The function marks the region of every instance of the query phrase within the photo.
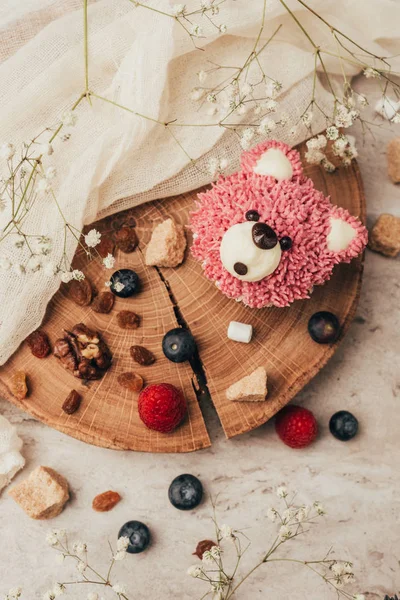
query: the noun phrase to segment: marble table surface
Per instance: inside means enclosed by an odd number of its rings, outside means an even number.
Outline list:
[[[69,564],[56,565],[53,551],[44,540],[50,527],[67,528],[72,539],[82,539],[88,543],[93,564],[104,570],[108,559],[107,540],[114,542],[120,526],[129,519],[144,520],[151,528],[155,542],[146,553],[130,556],[115,568],[115,579],[127,583],[130,598],[155,600],[198,599],[206,591],[200,582],[188,577],[185,570],[198,559],[191,556],[198,540],[213,538],[211,497],[217,498],[217,512],[220,522],[244,529],[252,543],[244,560],[244,568],[252,566],[271,542],[276,527],[266,519],[266,509],[277,502],[274,490],[281,483],[298,492],[299,501],[307,503],[317,499],[325,505],[328,514],[309,534],[287,545],[287,556],[310,560],[322,558],[332,544],[340,556],[353,561],[357,579],[353,590],[365,594],[368,600],[383,599],[385,594],[400,591],[399,519],[400,515],[398,410],[400,399],[400,260],[389,259],[367,250],[363,288],[357,315],[345,339],[328,365],[296,398],[296,402],[312,409],[320,425],[320,436],[316,443],[304,451],[293,451],[278,440],[272,422],[246,435],[226,441],[212,406],[206,408],[206,417],[213,444],[211,448],[196,453],[179,455],[158,455],[120,452],[93,447],[68,437],[41,424],[4,401],[0,401],[0,412],[16,424],[24,443],[23,452],[27,464],[17,481],[38,465],[48,465],[62,473],[70,483],[73,497],[63,513],[51,522],[37,522],[29,519],[5,492],[0,497],[0,598],[12,587],[23,586],[25,599],[40,598],[55,581],[70,581],[78,575]],[[259,569],[237,593],[238,600],[260,599],[299,600],[335,597],[319,579],[302,567],[284,563]],[[359,160],[366,190],[369,225],[382,211],[400,215],[400,190],[386,177],[386,142],[396,134],[392,128],[376,129],[376,138],[367,138],[365,146],[358,131]],[[167,500],[168,485],[175,476],[186,471],[200,477],[206,491],[205,500],[197,510],[186,513],[175,510]],[[360,434],[347,444],[335,440],[327,430],[330,415],[341,408],[351,410],[360,420]],[[111,513],[96,514],[91,507],[92,497],[108,488],[121,492],[123,500]],[[86,598],[90,586],[82,585],[71,589],[68,595],[75,599]],[[104,590],[104,598],[116,597],[111,590]]]

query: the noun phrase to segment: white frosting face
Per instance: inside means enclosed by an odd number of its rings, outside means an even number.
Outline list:
[[[329,251],[338,252],[346,250],[349,245],[356,235],[355,229],[348,223],[338,218],[330,217],[331,228],[327,238],[327,246]]]
[[[271,148],[264,152],[258,160],[253,170],[257,174],[266,176],[269,175],[274,177],[279,181],[290,179],[293,175],[293,168],[291,163],[284,153],[280,150],[275,148]]]
[[[252,229],[255,223],[252,221],[247,221],[232,226],[227,230],[222,239],[220,249],[220,255],[223,265],[227,271],[235,277],[243,281],[252,282],[258,281],[271,274],[275,271],[279,264],[282,252],[279,242],[273,248],[266,250],[259,248],[254,244],[252,234]],[[239,263],[247,268],[247,272],[243,274],[238,273],[233,267]]]

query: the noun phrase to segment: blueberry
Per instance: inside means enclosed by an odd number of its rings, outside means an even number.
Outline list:
[[[353,438],[357,434],[358,428],[358,420],[350,412],[342,410],[335,413],[331,418],[329,422],[329,428],[332,435],[341,441],[347,441]]]
[[[110,289],[115,295],[119,297],[126,298],[131,296],[139,291],[140,287],[140,281],[137,273],[130,269],[121,269],[114,272],[110,279],[111,283]],[[117,284],[120,284],[124,286],[122,289],[118,289],[121,287]]]
[[[338,339],[340,331],[340,326],[338,318],[332,313],[325,311],[321,311],[312,315],[308,323],[308,331],[312,339],[316,342],[321,344],[332,343]]]
[[[190,360],[193,357],[197,350],[196,342],[190,332],[182,328],[175,328],[166,333],[162,341],[162,348],[165,355],[171,362],[179,363]]]
[[[151,538],[150,532],[147,526],[141,522],[133,520],[125,523],[121,528],[118,534],[118,538],[123,537],[128,537],[130,541],[126,552],[134,554],[143,552],[149,546]]]
[[[202,500],[203,492],[203,488],[201,482],[195,476],[188,474],[182,474],[174,479],[170,485],[168,493],[169,499],[174,507],[180,510],[190,510],[198,506]]]

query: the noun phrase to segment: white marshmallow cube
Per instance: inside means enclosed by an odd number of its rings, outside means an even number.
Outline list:
[[[252,325],[233,321],[231,321],[228,328],[227,334],[228,338],[234,341],[245,343],[249,343],[251,340],[253,332],[253,328]]]

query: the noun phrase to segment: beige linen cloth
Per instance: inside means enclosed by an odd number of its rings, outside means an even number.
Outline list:
[[[237,168],[241,149],[236,136],[219,127],[174,128],[174,133],[189,155],[198,162],[195,167],[166,130],[156,123],[136,116],[93,98],[92,107],[84,100],[77,110],[78,120],[68,141],[54,141],[54,155],[46,158],[46,166],[56,166],[57,174],[53,187],[66,220],[79,229],[97,218],[147,201],[188,191],[210,182],[206,166],[211,155],[228,158],[231,170]],[[193,20],[203,27],[205,36],[196,41],[206,52],[194,48],[190,38],[175,20],[133,4],[128,0],[101,0],[88,3],[90,88],[97,93],[161,121],[177,119],[182,123],[218,123],[218,116],[210,116],[190,99],[190,91],[199,84],[196,72],[209,68],[208,59],[223,65],[242,65],[248,55],[260,28],[263,0],[226,0],[214,20],[228,28],[224,35],[218,35],[203,16]],[[0,8],[0,143],[10,142],[18,147],[45,128],[59,122],[61,114],[70,107],[84,89],[83,33],[83,0],[1,0]],[[266,74],[284,83],[276,119],[284,112],[290,117],[288,125],[276,131],[276,137],[289,142],[288,131],[310,101],[314,59],[311,46],[278,0],[268,0],[265,27],[260,44],[282,23],[282,30],[260,57]],[[0,274],[0,364],[4,363],[28,334],[40,325],[48,302],[59,286],[59,277],[49,277],[41,270],[19,276],[11,269]],[[393,0],[309,0],[310,6],[331,22],[378,55],[398,54],[400,4]],[[25,231],[44,234],[53,239],[51,260],[57,264],[63,251],[63,221],[51,197],[44,195],[26,220]],[[327,29],[295,0],[286,0],[317,42],[335,51],[336,47]],[[22,251],[13,247],[10,236],[0,247],[0,256],[18,264]],[[171,5],[167,0],[142,0],[146,4],[170,13]],[[339,62],[326,58],[329,73],[340,74]],[[319,101],[324,106],[329,100],[322,86],[318,84]],[[297,143],[306,137],[307,131],[301,127],[291,143]],[[70,235],[66,249],[71,257],[74,253],[76,242]],[[200,0],[185,0],[188,10],[200,7]],[[0,216],[0,228],[6,224],[10,214],[7,208]],[[325,125],[316,113],[315,132]],[[347,66],[348,73],[354,76],[360,69]],[[0,173],[6,174],[4,159],[0,166]]]

